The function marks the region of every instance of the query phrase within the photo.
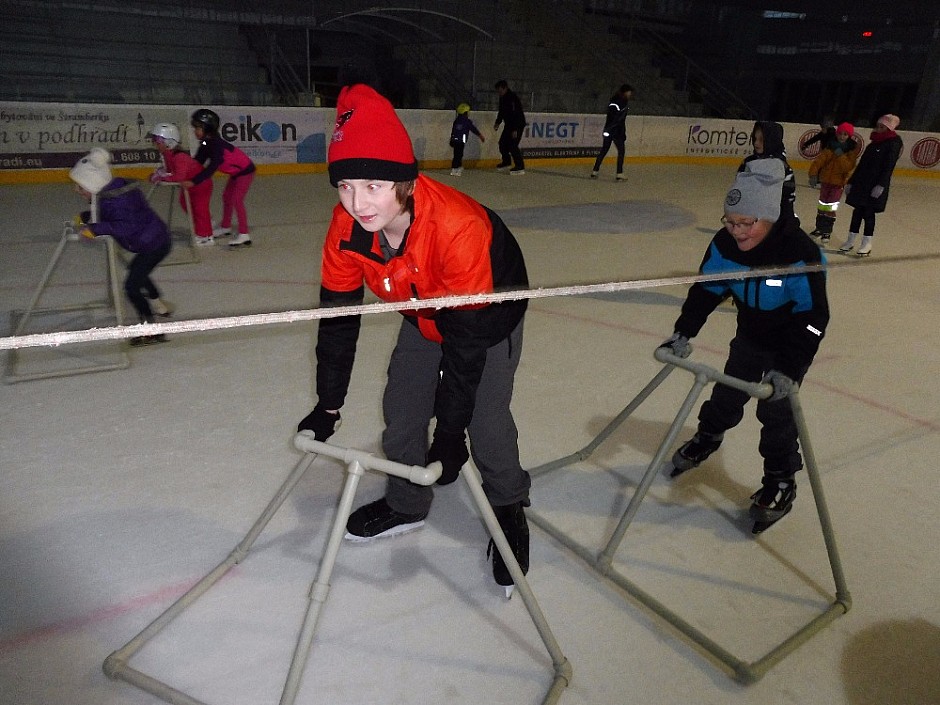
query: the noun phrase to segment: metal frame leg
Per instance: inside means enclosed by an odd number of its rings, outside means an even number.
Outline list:
[[[529,472],[535,475],[570,465],[572,461],[583,461],[638,407],[676,366],[694,374],[694,383],[643,476],[618,524],[601,552],[597,553],[579,543],[549,521],[535,512],[529,512],[530,520],[580,557],[594,570],[617,585],[710,654],[731,671],[737,680],[746,683],[756,682],[771,668],[837,617],[847,612],[852,605],[844,576],[811,442],[803,414],[797,386],[790,396],[799,437],[835,584],[835,599],[827,609],[758,660],[749,663],[733,655],[612,567],[612,562],[632,521],[684,423],[707,384],[717,382],[740,389],[757,398],[765,398],[773,392],[767,384],[752,384],[726,375],[710,367],[679,358],[662,349],[657,349],[655,358],[666,365],[654,378],[595,439],[580,451],[540,466]]]
[[[51,315],[86,311],[113,310],[116,325],[124,325],[123,296],[117,272],[117,256],[114,241],[109,237],[95,238],[104,241],[106,276],[106,297],[104,301],[94,301],[70,306],[41,308],[37,306],[58,266],[68,244],[80,238],[71,222],[65,221],[62,236],[51,257],[38,284],[35,289],[25,310],[11,312],[11,319],[15,322],[13,336],[22,335],[34,314]],[[68,376],[79,374],[129,368],[131,361],[122,344],[118,343],[118,361],[111,363],[94,363],[62,369],[26,373],[19,371],[20,356],[18,350],[9,350],[3,382],[12,383]],[[89,246],[96,246],[101,242],[88,242]]]
[[[437,462],[428,467],[408,466],[378,458],[363,452],[317,442],[308,431],[294,437],[295,446],[307,454],[299,462],[246,536],[227,558],[128,643],[108,656],[102,668],[110,678],[123,680],[174,705],[207,705],[169,685],[130,666],[128,661],[140,649],[246,556],[251,546],[318,455],[323,455],[347,462],[347,474],[337,511],[317,574],[308,593],[308,605],[299,633],[280,700],[280,705],[292,705],[296,698],[312,645],[321,611],[329,594],[331,577],[360,480],[366,468],[405,478],[418,484],[431,485],[440,477],[441,467]],[[506,562],[555,667],[555,677],[543,703],[554,704],[571,679],[571,668],[557,644],[532,592],[513,555],[484,494],[476,469],[469,462],[463,473],[483,517]]]
[[[195,230],[190,197],[188,190],[182,188],[179,183],[173,182],[160,181],[152,184],[147,194],[147,200],[150,201],[155,191],[162,187],[169,188],[169,201],[166,220],[168,230],[173,233],[172,226],[175,207],[177,190],[182,189],[182,193],[186,203],[186,212],[188,223],[188,231],[189,235],[185,240],[187,251],[187,257],[177,257],[171,256],[163,261],[160,266],[168,266],[197,263],[200,261],[198,250],[194,244]]]

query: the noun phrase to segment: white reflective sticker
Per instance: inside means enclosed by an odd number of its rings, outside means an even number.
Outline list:
[[[765,282],[767,286],[775,287],[779,287],[783,286],[782,280],[778,279],[766,279]]]
[[[812,333],[817,336],[821,336],[822,332],[813,326],[811,325],[807,325],[806,327],[808,331]]]

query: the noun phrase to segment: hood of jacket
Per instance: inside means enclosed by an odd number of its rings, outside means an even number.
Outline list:
[[[753,141],[754,132],[759,129],[762,131],[764,140],[764,150],[761,156],[766,157],[777,156],[775,157],[785,156],[785,149],[783,140],[784,132],[782,125],[776,122],[768,121],[759,121],[755,123],[751,136]]]

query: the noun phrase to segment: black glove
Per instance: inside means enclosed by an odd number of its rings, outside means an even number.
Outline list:
[[[792,391],[794,384],[794,380],[782,373],[776,370],[769,370],[760,382],[772,385],[773,389],[773,394],[766,399],[769,401],[777,401],[786,398]]]
[[[458,433],[436,430],[434,434],[432,443],[427,455],[426,465],[439,460],[444,468],[441,476],[435,484],[442,485],[452,484],[456,480],[463,465],[467,462],[469,455],[463,432]]]
[[[662,343],[659,347],[668,349],[675,356],[681,358],[686,358],[692,353],[692,347],[689,338],[677,332],[675,332],[671,337]]]
[[[314,432],[315,440],[323,442],[327,441],[334,433],[340,424],[341,418],[339,411],[331,413],[326,410],[318,403],[315,407],[297,426],[297,431],[309,430]]]

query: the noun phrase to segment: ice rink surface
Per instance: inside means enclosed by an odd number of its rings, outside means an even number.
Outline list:
[[[314,322],[174,335],[167,344],[131,349],[129,369],[0,385],[0,704],[151,705],[160,700],[103,674],[100,665],[236,547],[301,456],[291,444],[295,424],[312,408]],[[713,658],[533,525],[530,584],[575,674],[560,703],[671,705],[928,705],[940,703],[940,497],[936,482],[940,445],[940,181],[895,176],[887,212],[879,217],[873,255],[865,261],[836,254],[852,209],[843,207],[829,248],[831,324],[801,394],[852,600],[852,608],[750,686],[737,682]],[[425,529],[403,537],[341,548],[297,700],[305,704],[540,703],[551,681],[552,663],[518,595],[508,602],[494,583],[485,556],[487,536],[463,482],[439,489]],[[745,511],[761,477],[753,405],[706,464],[674,481],[657,475],[614,559],[615,567],[743,661],[753,662],[827,607],[835,589],[810,488],[803,475],[794,512],[755,540]],[[532,160],[524,178],[472,169],[456,180],[443,171],[426,173],[465,191],[502,215],[522,243],[533,288],[650,279],[693,274],[718,223],[734,166],[627,165],[628,182],[615,184],[609,164],[598,181],[588,180],[589,166],[543,166]],[[264,705],[278,701],[344,477],[342,464],[320,458],[311,467],[244,561],[133,658],[132,665],[211,705]],[[660,369],[651,352],[670,333],[687,287],[675,285],[532,301],[514,399],[523,463],[530,468],[575,451],[591,441]],[[161,266],[154,277],[181,320],[313,308],[318,297],[319,251],[336,197],[325,175],[259,177],[247,198],[254,244],[247,250],[202,249],[196,263]],[[690,387],[692,376],[677,369],[588,460],[534,479],[533,508],[599,551],[617,523]],[[9,336],[15,312],[26,307],[60,238],[61,223],[82,208],[68,184],[4,186],[0,191],[0,322]],[[342,427],[331,443],[377,452],[385,369],[400,315],[366,316]],[[102,248],[96,243],[68,244],[42,303],[64,305],[103,297]],[[721,368],[734,326],[733,308],[722,306],[697,338],[693,360]],[[816,196],[798,170],[797,213],[811,230]],[[356,505],[381,495],[384,479],[369,472],[362,481]],[[121,348],[112,343],[90,353],[66,346],[50,356],[115,355]],[[679,440],[694,432],[694,413]]]

